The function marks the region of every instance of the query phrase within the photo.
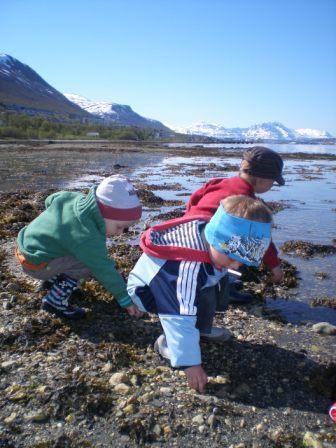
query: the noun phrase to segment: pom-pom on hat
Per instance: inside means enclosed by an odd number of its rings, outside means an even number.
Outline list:
[[[119,221],[135,221],[140,219],[142,212],[142,208],[134,186],[129,181],[126,177],[119,175],[113,175],[103,180],[98,186],[96,190],[96,200],[101,213],[104,218]]]

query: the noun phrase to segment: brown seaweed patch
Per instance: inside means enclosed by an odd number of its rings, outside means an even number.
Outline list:
[[[137,261],[141,257],[142,251],[139,246],[134,246],[127,244],[122,244],[120,245],[113,246],[109,249],[109,253],[114,260],[116,264],[118,271],[122,273],[122,275],[126,277],[133,268]]]
[[[184,215],[185,211],[185,208],[179,208],[177,209],[176,209],[166,213],[163,213],[153,216],[152,220],[155,221],[162,220],[160,221],[168,220],[176,218],[178,218]]]
[[[299,276],[298,278],[298,272],[295,266],[283,259],[281,263],[284,274],[284,281],[280,284],[274,284],[271,273],[263,263],[260,268],[250,267],[246,267],[242,268],[243,274],[242,279],[246,284],[246,289],[261,298],[269,297],[278,298],[289,298],[294,294],[288,290],[298,287]]]
[[[323,256],[332,255],[336,254],[336,247],[329,245],[325,245],[315,244],[308,241],[295,240],[291,240],[286,242],[280,247],[283,252],[289,254],[295,255],[304,258],[308,258],[312,257],[316,255]]]
[[[323,280],[329,278],[329,275],[327,273],[323,272],[316,272],[315,271],[314,276],[317,278],[321,280]]]
[[[322,306],[334,309],[336,309],[336,297],[330,298],[332,297],[328,297],[324,296],[322,297],[318,297],[314,298],[311,302],[311,306],[315,307],[318,306]]]
[[[180,191],[182,188],[181,184],[177,183],[170,184],[164,183],[162,184],[136,184],[136,188],[138,189],[147,190],[153,190],[151,191],[160,190],[171,190]]]
[[[150,207],[173,206],[178,206],[183,205],[183,201],[177,200],[164,200],[164,199],[160,197],[155,195],[152,191],[144,189],[139,189],[137,192],[143,206]]]
[[[263,201],[267,206],[274,214],[279,212],[287,208],[289,208],[292,206],[286,201]]]

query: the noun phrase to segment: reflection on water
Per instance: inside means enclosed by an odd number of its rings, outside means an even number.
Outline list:
[[[336,145],[327,144],[323,145],[319,144],[300,144],[290,143],[286,144],[272,143],[261,144],[280,153],[294,153],[301,152],[305,153],[328,154],[336,154]],[[257,145],[257,143],[214,143],[210,144],[196,143],[171,143],[166,145],[171,148],[178,147],[194,147],[195,145],[206,148],[220,148],[227,149],[229,148],[234,149],[238,148],[245,149]]]
[[[285,201],[290,206],[275,215],[275,227],[273,231],[273,240],[278,247],[289,239],[308,240],[317,244],[331,244],[333,238],[336,238],[336,161],[291,161],[286,161],[284,176],[287,184],[283,187],[274,186],[272,190],[261,196],[267,201]],[[305,321],[313,322],[322,320],[336,324],[336,310],[322,307],[311,308],[309,304],[313,298],[326,296],[335,298],[336,284],[335,276],[336,264],[336,256],[316,257],[306,260],[284,254],[280,252],[280,256],[295,265],[299,271],[300,279],[299,286],[296,291],[298,300],[267,300],[268,305],[281,310],[287,320],[294,323]],[[220,172],[211,168],[205,170],[204,175],[197,176],[191,175],[185,175],[191,167],[200,166],[214,166],[239,165],[240,159],[236,159],[221,157],[196,157],[192,159],[185,157],[165,157],[160,165],[151,167],[151,175],[147,176],[147,182],[151,184],[178,183],[182,186],[182,190],[191,193],[213,177],[232,177],[236,172]],[[156,190],[155,193],[165,199],[180,199],[186,203],[189,196],[180,196],[181,191],[167,190]],[[320,280],[315,276],[319,271],[327,274],[326,278]],[[134,173],[136,177],[143,174],[144,170],[140,168]],[[183,167],[181,171],[177,170],[178,166]],[[157,213],[148,213],[153,215]]]

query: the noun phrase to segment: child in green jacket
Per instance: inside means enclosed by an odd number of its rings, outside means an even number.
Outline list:
[[[106,237],[121,234],[126,229],[140,219],[142,210],[138,197],[133,186],[124,176],[114,175],[103,180],[97,187],[93,186],[87,195],[81,193],[62,191],[51,195],[45,200],[46,210],[19,232],[17,240],[16,257],[19,261],[24,272],[36,279],[48,281],[50,290],[42,300],[42,308],[54,314],[71,319],[79,319],[85,315],[85,309],[73,307],[69,303],[69,299],[72,293],[77,287],[79,281],[93,277],[114,295],[121,307],[125,308],[130,315],[138,316],[142,314],[132,302],[129,296],[123,279],[116,269],[114,261],[109,258],[106,245]]]

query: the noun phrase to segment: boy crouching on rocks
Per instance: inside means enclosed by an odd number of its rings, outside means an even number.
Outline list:
[[[250,266],[258,266],[271,241],[272,216],[270,210],[258,200],[241,195],[227,197],[221,202],[216,212],[209,222],[205,215],[177,218],[155,226],[147,230],[142,236],[140,245],[144,253],[140,258],[129,276],[127,286],[130,297],[140,310],[158,314],[164,333],[157,340],[154,347],[163,357],[168,358],[173,367],[184,367],[189,387],[203,392],[208,379],[201,365],[200,336],[211,339],[214,334],[218,336],[225,335],[225,329],[211,327],[216,309],[201,306],[202,290],[218,283],[227,273],[227,269],[237,269],[243,264]]]
[[[138,197],[133,186],[124,176],[114,175],[103,180],[97,187],[93,186],[87,195],[76,192],[61,191],[51,195],[45,201],[46,210],[19,232],[17,240],[16,257],[19,261],[25,273],[36,279],[47,281],[50,290],[42,300],[42,308],[53,314],[71,319],[79,319],[85,315],[85,309],[73,307],[69,303],[69,298],[78,285],[79,280],[93,277],[107,289],[117,300],[120,306],[126,309],[130,315],[137,316],[143,315],[132,302],[127,292],[125,282],[116,269],[114,261],[109,258],[106,245],[106,237],[121,234],[126,229],[140,219],[142,210]]]

